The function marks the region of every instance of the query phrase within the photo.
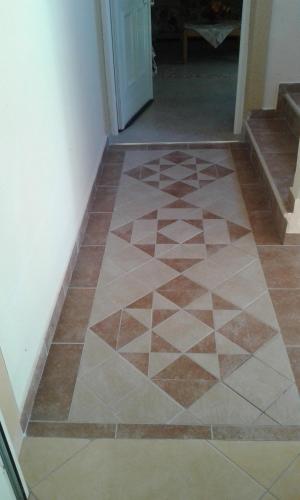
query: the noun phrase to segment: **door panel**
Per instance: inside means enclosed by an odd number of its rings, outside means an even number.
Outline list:
[[[150,0],[111,0],[111,14],[113,41],[114,62],[116,86],[119,129],[122,130],[133,116],[148,102],[153,98],[152,63],[151,15],[151,11]]]

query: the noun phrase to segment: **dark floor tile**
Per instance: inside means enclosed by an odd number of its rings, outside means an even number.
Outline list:
[[[257,184],[258,180],[257,179],[257,175],[250,161],[248,160],[237,160],[239,161],[235,161],[236,170],[240,184]]]
[[[89,245],[105,245],[111,222],[112,214],[110,213],[91,213],[89,216],[88,222],[85,234],[82,245],[84,246]]]
[[[79,252],[77,261],[71,280],[70,286],[81,287],[91,287],[93,288],[97,286],[98,279],[100,271],[102,260],[105,248],[104,246],[91,246],[89,247],[81,247]]]
[[[96,185],[111,186],[118,186],[122,173],[122,166],[117,164],[103,164],[102,169],[101,171],[97,177],[96,181]]]
[[[90,212],[112,212],[114,208],[117,193],[117,189],[113,187],[105,187],[97,186],[93,200],[91,204]]]
[[[271,211],[258,211],[249,213],[250,222],[252,227],[253,234],[257,245],[280,245],[281,242],[274,223],[274,218]]]
[[[94,289],[72,288],[68,290],[68,291],[62,312],[55,334],[53,341],[55,343],[80,343],[84,342],[87,325],[93,302],[95,290]]]
[[[149,425],[139,424],[135,425],[119,424],[117,430],[117,438],[152,439],[211,439],[211,427],[207,425],[203,426],[201,425],[197,426],[185,425]]]
[[[105,151],[102,158],[103,163],[115,163],[119,164],[123,162],[125,154],[124,150],[118,150],[113,148],[111,149],[109,148],[105,150]]]
[[[50,349],[48,357],[40,385],[38,390],[33,409],[31,419],[34,420],[51,420],[62,421],[67,419],[73,395],[74,388],[78,370],[83,346],[80,344],[53,344]]]
[[[296,246],[260,246],[258,249],[261,261],[267,282],[269,288],[300,288],[300,247]]]
[[[300,426],[266,426],[239,426],[217,425],[212,428],[213,440],[223,440],[246,441],[300,441]]]
[[[272,300],[276,313],[283,337],[286,345],[296,346],[300,346],[300,290],[290,290],[282,289],[284,290],[277,289],[279,290],[270,290]]]
[[[100,424],[78,423],[60,423],[54,422],[50,423],[44,422],[34,422],[30,421],[27,430],[27,435],[33,437],[54,437],[67,438],[90,439],[113,438],[115,437],[116,427],[114,424]]]
[[[288,347],[287,350],[291,365],[294,374],[295,380],[297,386],[299,391],[300,391],[300,347]]]
[[[270,208],[270,200],[267,192],[261,184],[246,184],[241,186],[243,195],[245,202],[247,208],[250,213],[252,211],[267,210]]]
[[[273,175],[281,175],[283,176],[294,175],[296,167],[296,163],[297,159],[296,155],[293,153],[278,154],[270,153],[265,153],[264,158],[267,164],[270,171]]]

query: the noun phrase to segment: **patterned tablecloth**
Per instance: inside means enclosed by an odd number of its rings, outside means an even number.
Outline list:
[[[234,31],[240,27],[241,23],[238,21],[230,21],[214,24],[192,24],[188,23],[184,25],[185,29],[193,30],[200,34],[203,38],[215,48],[222,44],[225,39]]]

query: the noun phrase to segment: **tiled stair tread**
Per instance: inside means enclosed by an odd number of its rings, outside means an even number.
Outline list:
[[[294,184],[293,183],[297,159],[298,141],[289,128],[286,119],[279,116],[271,118],[264,117],[261,113],[260,118],[251,117],[248,124],[264,159],[267,167],[276,186],[280,196],[286,208],[289,198],[290,187]]]

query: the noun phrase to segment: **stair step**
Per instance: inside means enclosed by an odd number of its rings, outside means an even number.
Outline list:
[[[283,214],[290,211],[290,189],[293,184],[296,167],[299,142],[290,129],[286,118],[275,118],[271,119],[261,118],[253,118],[251,117],[247,124],[248,132],[252,139],[253,146],[258,156],[262,166]]]

